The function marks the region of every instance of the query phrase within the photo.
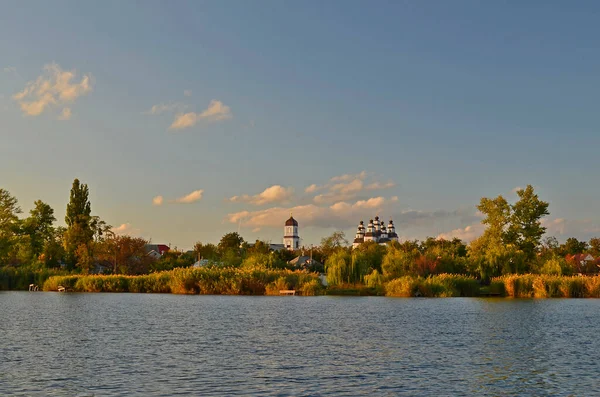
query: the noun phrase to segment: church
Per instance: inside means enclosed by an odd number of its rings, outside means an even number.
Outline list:
[[[371,219],[365,231],[363,220],[359,223],[353,244],[354,249],[364,242],[369,241],[373,241],[382,245],[383,245],[391,241],[398,241],[398,235],[396,234],[395,227],[391,218],[386,229],[385,222],[381,221],[376,215],[375,220]]]
[[[283,244],[285,249],[292,251],[296,250],[300,248],[300,238],[298,232],[298,223],[293,217],[290,213],[290,218],[285,222],[284,231]]]

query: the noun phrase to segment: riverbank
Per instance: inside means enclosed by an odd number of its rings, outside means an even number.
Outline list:
[[[210,268],[181,268],[168,271],[136,276],[116,275],[75,275],[50,277],[43,285],[43,291],[57,291],[62,285],[67,291],[80,292],[126,292],[149,293],[202,294],[229,295],[279,295],[280,290],[295,290],[298,294],[308,296],[322,294],[323,289],[317,273],[309,273],[301,271],[252,269],[208,267]]]
[[[35,284],[45,291],[58,291],[60,286],[71,292],[113,292],[242,295],[279,295],[282,290],[294,290],[297,295],[372,296],[405,297],[474,297],[485,296],[519,298],[600,298],[600,276],[560,276],[529,274],[503,276],[492,279],[489,286],[481,286],[479,280],[467,275],[453,274],[443,274],[427,277],[406,276],[375,285],[347,284],[324,287],[320,282],[318,274],[299,271],[209,267],[211,268],[183,268],[137,276],[117,275],[81,275],[46,269],[37,271],[13,269],[0,271],[0,288],[6,290],[27,290],[30,284]]]

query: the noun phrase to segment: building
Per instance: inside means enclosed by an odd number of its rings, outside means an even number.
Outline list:
[[[163,244],[146,244],[144,248],[145,251],[147,255],[155,259],[159,259],[164,253],[169,251],[170,249],[171,248],[167,245]]]
[[[292,251],[300,248],[299,242],[300,238],[298,232],[298,223],[290,213],[290,218],[285,222],[283,242],[285,249]]]
[[[391,218],[386,229],[384,221],[381,221],[377,215],[374,220],[371,218],[365,232],[365,229],[363,221],[359,223],[353,244],[354,249],[364,242],[368,241],[372,241],[383,245],[391,241],[398,241],[398,235],[396,234],[395,227]]]

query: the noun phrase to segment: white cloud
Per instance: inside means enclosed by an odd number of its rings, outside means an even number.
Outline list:
[[[71,109],[67,107],[65,108],[64,108],[60,115],[58,117],[59,120],[68,120],[71,118],[72,114]]]
[[[172,112],[177,111],[182,112],[189,107],[184,104],[176,102],[172,102],[170,103],[162,103],[157,105],[153,105],[151,109],[147,111],[143,112],[143,114],[152,115],[157,115],[166,112]]]
[[[220,101],[216,100],[212,100],[207,109],[200,113],[191,112],[187,113],[177,113],[174,120],[169,129],[182,129],[192,127],[200,120],[213,121],[220,121],[232,118],[233,116],[229,107],[225,105]]]
[[[58,64],[53,63],[44,66],[44,74],[38,77],[35,81],[31,81],[27,83],[23,91],[13,95],[13,99],[18,102],[24,114],[31,116],[36,116],[41,114],[48,108],[75,102],[78,97],[85,95],[92,91],[92,78],[91,74],[84,75],[79,82],[72,81],[76,76],[76,71],[63,71]]]
[[[362,219],[369,219],[375,214],[384,210],[388,213],[393,213],[392,205],[393,200],[382,197],[376,197],[365,200],[360,200],[353,203],[343,202],[338,202],[329,206],[318,206],[314,204],[300,205],[289,208],[281,207],[274,207],[262,210],[252,211],[242,211],[228,214],[227,220],[232,223],[237,223],[241,220],[243,225],[247,227],[280,227],[283,220],[288,218],[291,211],[294,215],[294,217],[302,221],[302,227],[312,226],[323,227],[337,227],[342,228],[354,226]],[[411,217],[414,215],[410,214],[407,216]]]
[[[157,196],[155,196],[152,201],[153,205],[158,206],[162,205],[164,200],[163,196],[159,195]]]
[[[458,238],[466,242],[469,242],[477,238],[482,235],[485,229],[485,225],[480,223],[476,223],[462,228],[458,228],[446,233],[442,233],[437,236],[437,239],[451,240],[454,238]]]
[[[8,73],[16,73],[17,70],[16,67],[13,66],[3,67],[3,72]]]
[[[374,182],[370,184],[365,187],[366,190],[381,190],[391,188],[395,186],[395,182],[390,181],[386,183],[378,182]]]
[[[319,190],[319,186],[315,184],[311,184],[311,185],[305,188],[305,192],[308,193],[313,193]]]
[[[369,177],[369,173],[363,171],[357,174],[346,174],[332,177],[327,184],[320,186],[313,184],[304,189],[306,193],[314,193],[320,190],[326,191],[314,197],[314,202],[318,204],[328,203],[332,203],[340,201],[345,201],[354,199],[360,192],[374,190],[381,190],[390,188],[395,186],[395,183],[391,181],[385,183],[378,181],[372,181],[365,184],[365,179]]]
[[[366,171],[363,171],[358,174],[346,174],[339,176],[335,176],[330,179],[331,182],[339,182],[348,181],[356,179],[364,180],[367,176],[368,175]]]
[[[173,201],[177,203],[188,204],[193,203],[202,199],[203,194],[203,190],[196,190],[184,196],[178,198]]]
[[[192,96],[192,90],[184,90],[184,96],[188,97]]]
[[[246,194],[241,196],[234,196],[228,199],[233,202],[247,202],[256,205],[261,205],[271,203],[281,203],[290,200],[293,194],[293,188],[286,188],[279,185],[274,185],[267,188],[262,192],[258,194],[251,196]]]
[[[112,229],[114,233],[120,235],[139,236],[141,233],[141,229],[132,227],[133,226],[129,223],[124,223],[122,224],[116,228]]]

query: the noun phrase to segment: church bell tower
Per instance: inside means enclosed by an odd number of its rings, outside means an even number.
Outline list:
[[[283,242],[285,249],[292,251],[299,249],[299,240],[300,240],[298,232],[298,222],[293,218],[290,213],[290,218],[285,222]]]

